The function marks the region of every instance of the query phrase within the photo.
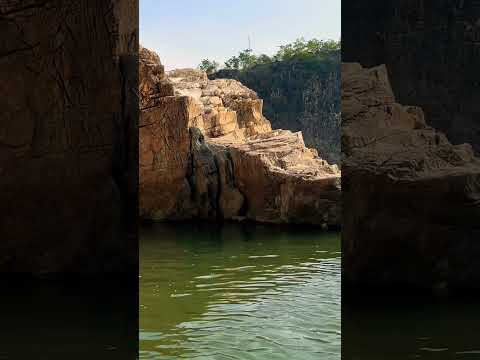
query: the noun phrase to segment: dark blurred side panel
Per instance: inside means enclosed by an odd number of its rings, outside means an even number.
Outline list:
[[[3,284],[1,317],[10,334],[1,341],[0,358],[29,358],[21,355],[45,354],[44,359],[71,358],[73,354],[83,354],[77,358],[135,358],[137,348],[138,276],[137,205],[138,173],[138,70],[138,0],[84,0],[72,1],[50,0],[1,0],[0,5],[0,142],[0,275]],[[49,331],[58,332],[59,337],[49,336]],[[17,350],[17,357],[10,355]]]
[[[397,286],[401,284],[422,289],[476,289],[480,287],[479,247],[476,240],[480,233],[480,160],[477,153],[480,148],[480,74],[476,65],[480,59],[480,4],[476,1],[429,1],[415,0],[362,2],[350,0],[342,4],[342,146],[343,160],[342,167],[343,201],[346,208],[343,227],[344,283]]]
[[[72,280],[68,281],[40,281],[36,280],[24,281],[11,279],[1,281],[2,290],[0,312],[2,327],[2,336],[0,340],[0,359],[27,359],[60,360],[66,359],[79,360],[133,360],[138,358],[138,315],[137,290],[126,284],[125,279],[111,279],[107,281],[91,279],[87,281]]]
[[[127,228],[134,219],[126,217],[127,201],[133,202],[135,184],[128,178],[135,173],[133,158],[135,115],[131,91],[135,81],[129,71],[135,74],[134,59],[137,45],[135,21],[122,18],[136,13],[124,9],[121,1],[85,1],[72,2],[56,1],[3,1],[1,8],[1,67],[0,97],[2,112],[0,126],[0,187],[0,228],[2,233],[0,245],[0,268],[1,272],[50,273],[81,273],[125,271],[136,260],[127,236]]]
[[[342,355],[344,359],[366,360],[387,359],[477,359],[480,353],[476,336],[479,327],[472,319],[478,318],[477,303],[480,287],[480,138],[480,2],[472,0],[380,0],[366,1],[342,0],[342,203],[343,213],[342,236]]]

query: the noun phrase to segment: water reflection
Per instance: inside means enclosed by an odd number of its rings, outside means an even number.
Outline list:
[[[141,237],[140,336],[140,357],[147,359],[176,359],[180,358],[211,359],[340,359],[340,244],[338,234],[324,233],[310,229],[304,230],[230,224],[222,226],[189,224],[182,227],[159,225],[143,231]]]

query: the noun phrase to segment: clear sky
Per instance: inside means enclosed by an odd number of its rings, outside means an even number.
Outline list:
[[[187,67],[196,67],[202,59],[207,58],[223,63],[227,59],[248,47],[248,36],[250,36],[252,49],[255,54],[264,53],[271,55],[278,50],[278,46],[291,42],[300,37],[339,40],[341,29],[341,0],[140,0],[140,44],[157,52],[167,69]]]

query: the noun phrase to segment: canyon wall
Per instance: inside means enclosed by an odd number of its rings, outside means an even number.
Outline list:
[[[478,288],[480,283],[479,247],[480,191],[480,161],[469,144],[452,145],[443,133],[428,125],[421,107],[399,105],[392,90],[385,65],[366,69],[357,63],[344,63],[342,67],[342,177],[343,205],[349,210],[344,213],[342,230],[343,284],[345,288],[369,285],[375,288],[389,288],[401,289],[403,285],[438,291],[453,289]]]
[[[320,156],[331,163],[340,164],[340,56],[340,52],[332,54],[328,59],[315,59],[280,61],[256,66],[250,69],[241,71],[235,70],[221,70],[211,76],[211,78],[231,78],[236,79],[257,92],[264,101],[264,111],[266,116],[271,122],[273,127],[295,131],[301,131],[307,146],[317,149]]]
[[[157,55],[143,47],[140,52],[140,166],[140,218],[155,220],[175,220],[198,219],[221,221],[226,220],[247,220],[270,223],[305,223],[327,227],[340,225],[340,173],[337,167],[320,158],[315,150],[306,148],[301,133],[284,130],[272,130],[270,123],[263,115],[263,102],[255,92],[235,80],[229,79],[209,80],[204,72],[192,69],[177,69],[166,74]]]
[[[104,1],[82,0],[73,2],[28,0],[3,2],[0,6],[0,28],[3,36],[0,48],[0,106],[2,110],[0,126],[0,272],[11,272],[41,274],[136,272],[137,241],[134,222],[136,210],[137,128],[138,108],[136,92],[137,79],[138,1]]]
[[[473,0],[443,0],[439,1],[409,0],[394,1],[374,0],[366,4],[359,1],[347,1],[342,8],[342,22],[347,28],[342,37],[342,60],[348,62],[358,62],[367,67],[386,64],[392,84],[399,102],[422,107],[431,125],[446,133],[451,141],[456,144],[466,142],[472,144],[477,154],[480,154],[480,101],[480,72],[478,68],[480,57],[480,2]]]

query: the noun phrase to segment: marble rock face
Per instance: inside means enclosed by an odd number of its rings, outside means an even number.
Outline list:
[[[145,57],[140,60],[141,75],[147,77],[149,81],[140,80],[140,84],[146,84],[139,94],[147,94],[149,104],[140,111],[140,214],[142,218],[157,220],[176,220],[198,218],[209,220],[249,220],[272,223],[304,223],[337,227],[340,223],[340,172],[336,165],[330,165],[319,157],[315,150],[306,148],[301,134],[283,130],[272,130],[270,123],[262,114],[262,101],[256,93],[235,80],[225,79],[209,80],[205,72],[194,69],[178,69],[165,73],[157,57],[153,57],[150,52],[144,51]],[[166,95],[159,90],[159,83],[166,87],[170,85],[174,92]]]
[[[346,284],[364,284],[393,286],[400,284],[425,288],[479,287],[480,264],[477,260],[480,253],[479,235],[480,203],[480,160],[474,156],[472,148],[469,144],[452,145],[444,134],[429,126],[425,120],[422,109],[397,103],[389,82],[386,66],[379,66],[367,69],[356,63],[343,63],[342,68],[342,160],[343,206],[348,210],[344,212],[342,228],[343,258],[343,275]]]

